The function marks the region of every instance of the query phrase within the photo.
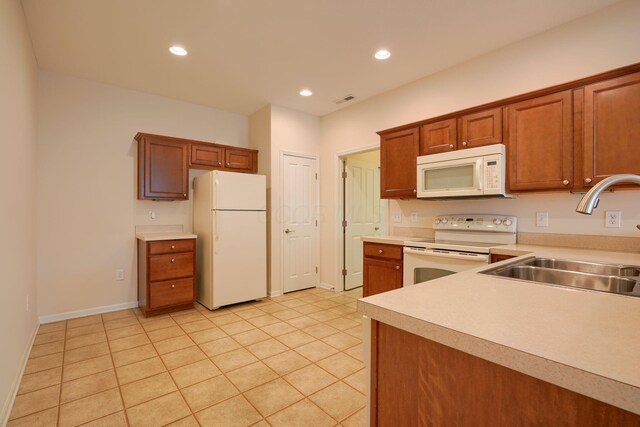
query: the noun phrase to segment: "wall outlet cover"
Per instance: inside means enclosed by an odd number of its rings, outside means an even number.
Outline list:
[[[411,212],[411,222],[413,223],[417,223],[419,220],[419,216],[418,212]]]
[[[536,226],[539,227],[548,227],[548,212],[536,212]]]
[[[621,226],[621,211],[605,211],[605,227],[610,228],[620,228]]]
[[[398,223],[402,222],[402,214],[400,213],[394,213],[392,217],[392,219],[394,223]]]

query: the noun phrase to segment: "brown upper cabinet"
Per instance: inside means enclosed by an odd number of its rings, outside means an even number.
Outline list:
[[[558,93],[531,99],[517,103],[508,106],[508,145],[509,185],[510,191],[551,190],[571,188],[573,176],[572,113],[572,94],[570,90]]]
[[[138,142],[138,199],[169,200],[187,200],[189,196],[188,188],[189,182],[189,168],[212,170],[213,169],[247,173],[257,173],[258,163],[258,150],[223,145],[172,137],[142,133],[138,133],[135,138]]]
[[[380,180],[381,198],[415,198],[417,190],[417,166],[416,162],[419,152],[419,127],[404,130],[386,134],[381,136],[380,149]]]
[[[420,155],[435,154],[450,151],[457,149],[457,132],[456,119],[450,119],[423,125],[420,132],[421,133],[420,142]]]
[[[458,119],[460,136],[459,139],[460,143],[458,148],[471,148],[494,144],[503,143],[503,108],[495,108],[475,113],[465,115]]]
[[[588,187],[611,175],[623,173],[640,174],[640,72],[585,86],[584,91],[584,107],[583,154],[582,175],[580,185]]]
[[[190,166],[196,168],[204,167],[207,168],[219,168],[223,166],[224,149],[222,147],[210,144],[191,144],[190,157]]]
[[[188,200],[188,146],[179,142],[165,139],[151,135],[139,135],[135,136],[138,141],[138,199],[171,200]]]

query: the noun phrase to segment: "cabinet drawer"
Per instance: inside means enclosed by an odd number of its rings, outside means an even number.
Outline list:
[[[193,301],[194,291],[194,278],[184,279],[154,283],[149,284],[150,292],[149,302],[150,308],[156,308],[160,307],[187,303]]]
[[[149,257],[149,281],[158,281],[193,276],[194,274],[194,252],[185,252],[187,253],[182,253],[162,255],[157,255]]]
[[[364,242],[364,257],[373,257],[383,259],[402,260],[403,250],[403,246],[384,244],[372,243]]]
[[[195,239],[185,239],[183,240],[172,240],[149,242],[148,254],[152,255],[168,253],[176,253],[181,252],[194,251],[195,247]]]

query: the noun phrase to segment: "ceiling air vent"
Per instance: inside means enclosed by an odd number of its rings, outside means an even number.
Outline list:
[[[356,98],[352,95],[347,95],[334,101],[335,104],[340,104],[350,101]]]

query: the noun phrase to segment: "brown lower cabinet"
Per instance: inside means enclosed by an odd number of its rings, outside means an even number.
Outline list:
[[[195,239],[181,239],[177,240],[149,241],[138,240],[138,295],[139,307],[145,317],[175,311],[192,308],[195,300]]]
[[[371,426],[602,426],[640,426],[640,416],[610,405],[421,337],[380,322],[372,321],[371,376]]]
[[[365,297],[388,291],[402,287],[403,273],[403,246],[364,242],[363,273],[363,296]]]

